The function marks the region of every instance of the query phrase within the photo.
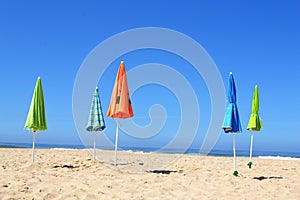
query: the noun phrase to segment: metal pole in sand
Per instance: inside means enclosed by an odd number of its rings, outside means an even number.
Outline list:
[[[118,144],[118,136],[119,128],[120,118],[117,118],[116,121],[117,126],[116,129],[116,134],[115,149],[115,158],[114,165],[117,166],[117,158]]]

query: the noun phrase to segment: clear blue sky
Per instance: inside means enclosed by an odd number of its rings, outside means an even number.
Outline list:
[[[38,134],[38,143],[77,144],[81,143],[74,124],[72,112],[72,98],[73,86],[77,72],[85,58],[97,45],[114,34],[130,29],[144,27],[164,27],[184,33],[195,40],[205,48],[217,66],[227,89],[227,78],[230,71],[234,73],[238,94],[238,105],[244,131],[238,137],[238,148],[245,149],[249,147],[250,136],[246,128],[251,109],[251,99],[254,86],[258,83],[261,102],[260,112],[264,127],[261,132],[255,135],[255,148],[261,150],[300,151],[299,123],[300,119],[300,97],[298,80],[300,80],[300,2],[296,0],[286,1],[198,1],[115,1],[111,2],[87,1],[1,1],[0,6],[0,81],[1,100],[0,107],[0,142],[32,142],[32,135],[23,129],[37,76],[41,76],[44,90],[48,126],[49,130]],[[136,122],[141,125],[149,123],[149,119],[142,120],[147,114],[149,108],[154,102],[163,104],[171,120],[161,132],[165,133],[159,137],[162,145],[172,137],[168,133],[176,131],[174,124],[179,123],[176,108],[178,104],[174,96],[162,87],[154,86],[146,94],[141,90],[132,95],[133,107],[137,117]],[[105,114],[110,100],[110,95],[118,65],[121,59],[126,60],[126,69],[129,70],[136,65],[151,62],[167,64],[183,61],[167,53],[149,50],[125,55],[115,61],[107,71],[109,78],[99,83],[101,100]],[[193,71],[188,71],[187,77],[195,89],[200,102],[201,118],[199,133],[193,145],[199,146],[209,122],[210,111],[205,105],[210,103],[207,91],[197,91],[197,87],[206,89],[200,75],[193,75]],[[222,133],[215,148],[231,149],[232,137]],[[114,138],[115,125],[111,119],[105,118],[108,126],[104,133],[109,137]],[[120,145],[134,145],[138,141],[121,135]],[[139,145],[155,145],[144,139]],[[157,100],[160,95],[165,95],[161,102]],[[142,98],[151,99],[145,103]],[[183,69],[177,66],[178,71]]]

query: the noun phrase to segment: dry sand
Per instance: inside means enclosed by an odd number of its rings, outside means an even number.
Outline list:
[[[0,199],[102,199],[273,199],[300,200],[300,160],[271,160],[254,158],[252,169],[247,168],[247,158],[237,158],[237,165],[239,173],[238,177],[232,176],[232,158],[224,157],[215,157],[184,155],[184,156],[149,153],[140,153],[120,152],[117,169],[113,165],[113,152],[103,151],[97,151],[97,157],[100,161],[94,161],[90,152],[86,150],[36,150],[35,163],[31,165],[31,149],[15,149],[5,148],[0,150]],[[165,165],[168,161],[172,164]]]

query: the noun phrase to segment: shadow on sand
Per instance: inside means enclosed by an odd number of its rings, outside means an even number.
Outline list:
[[[262,176],[258,176],[260,177],[255,177],[252,179],[256,179],[261,181],[267,179],[283,179],[283,177],[279,176],[272,176],[268,177]]]
[[[178,171],[166,170],[153,170],[149,171],[145,171],[148,173],[162,174],[166,174],[169,175],[171,173],[177,173],[177,172],[181,173],[184,171],[180,170]]]
[[[56,165],[52,168],[67,168],[71,169],[75,168],[79,168],[79,166],[67,165]]]

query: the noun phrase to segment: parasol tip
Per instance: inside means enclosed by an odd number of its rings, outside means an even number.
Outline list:
[[[259,85],[255,85],[256,89],[258,86]]]
[[[98,86],[96,86],[96,90],[98,90]]]
[[[38,79],[40,79],[40,76],[38,76]]]
[[[232,72],[228,73],[232,75]]]
[[[121,61],[121,63],[124,63],[124,61]]]

